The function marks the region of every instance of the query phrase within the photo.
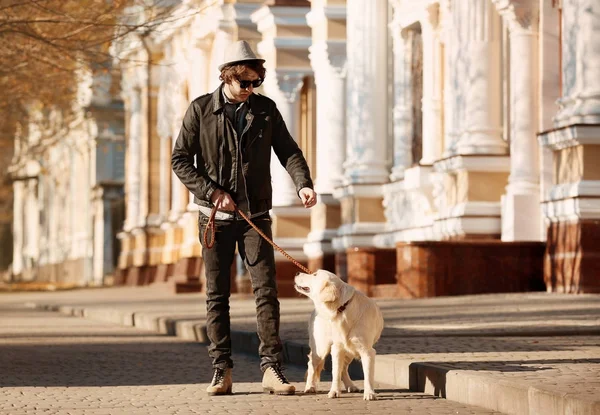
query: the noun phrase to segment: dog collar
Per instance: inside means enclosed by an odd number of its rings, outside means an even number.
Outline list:
[[[342,313],[346,308],[349,303],[353,297],[353,295],[350,299],[337,309],[337,310],[338,313]]]

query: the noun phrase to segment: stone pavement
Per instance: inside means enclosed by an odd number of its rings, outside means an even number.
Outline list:
[[[540,293],[451,297],[414,300],[384,299],[377,300],[384,314],[386,324],[382,338],[377,345],[376,380],[403,390],[409,389],[461,403],[513,414],[600,414],[600,295],[568,295]],[[194,341],[205,342],[204,319],[204,297],[199,294],[174,295],[165,286],[92,289],[49,293],[0,294],[0,303],[25,304],[38,309],[56,310],[65,314],[145,329]],[[285,343],[288,363],[305,365],[308,348],[306,327],[312,304],[303,298],[282,300],[282,325],[281,336]],[[252,298],[236,296],[231,305],[233,340],[238,351],[256,353],[258,341],[255,334],[254,302]],[[360,375],[360,365],[353,365],[352,376]],[[301,375],[292,380],[301,381]]]
[[[177,414],[348,414],[464,414],[481,415],[498,413],[489,410],[466,405],[420,393],[380,387],[378,401],[364,402],[361,393],[345,394],[339,399],[328,399],[324,392],[317,395],[275,396],[262,393],[259,363],[256,357],[238,356],[234,365],[234,396],[210,397],[204,391],[211,378],[210,361],[204,347],[196,342],[187,342],[172,336],[167,336],[109,323],[81,319],[12,304],[0,305],[0,339],[0,414],[7,415],[54,414],[90,415],[123,414],[158,415]],[[305,368],[291,365],[285,371],[291,380],[301,381]],[[323,391],[330,386],[328,382],[322,382]],[[302,383],[294,382],[297,388],[302,388]]]

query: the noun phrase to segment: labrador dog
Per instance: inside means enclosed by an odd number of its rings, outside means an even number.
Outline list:
[[[349,377],[348,367],[353,359],[359,358],[362,363],[364,378],[364,400],[376,400],[376,394],[373,388],[374,378],[374,364],[376,353],[373,347],[380,337],[384,324],[381,311],[374,301],[332,273],[324,270],[319,270],[313,274],[300,273],[295,278],[295,289],[312,300],[315,307],[309,322],[310,349],[305,393],[316,393],[326,356],[331,352],[332,362],[332,385],[328,394],[329,398],[341,397],[341,381],[348,392],[358,392],[359,390]]]

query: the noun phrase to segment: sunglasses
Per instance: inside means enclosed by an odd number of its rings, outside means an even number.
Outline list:
[[[238,79],[241,89],[248,89],[251,84],[253,88],[257,88],[260,87],[263,82],[263,79],[259,78],[260,79],[252,80],[242,80]]]

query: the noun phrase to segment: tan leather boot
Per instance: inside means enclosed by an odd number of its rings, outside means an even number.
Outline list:
[[[263,376],[262,385],[264,391],[272,394],[285,395],[295,395],[295,387],[289,383],[282,371],[280,367],[276,366],[269,366],[265,371]]]
[[[209,396],[220,395],[227,395],[232,393],[232,381],[231,368],[223,369],[215,368],[213,378],[211,383],[206,390]]]

